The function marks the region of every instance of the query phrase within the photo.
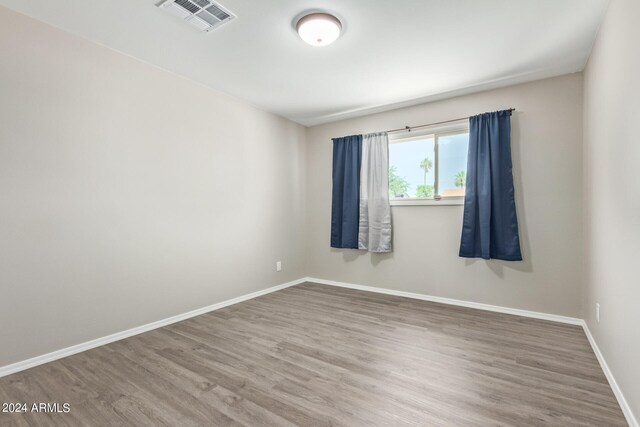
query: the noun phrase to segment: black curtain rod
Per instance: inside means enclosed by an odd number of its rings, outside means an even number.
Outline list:
[[[427,124],[415,126],[405,126],[404,128],[400,128],[386,131],[388,133],[403,131],[407,131],[409,132],[414,129],[417,129],[436,125],[443,124],[469,119],[469,115],[468,117],[464,117],[456,119],[449,120],[438,122]],[[509,108],[508,111],[512,112],[516,110],[515,108]]]

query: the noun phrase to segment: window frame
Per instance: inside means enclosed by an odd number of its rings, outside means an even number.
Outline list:
[[[469,121],[466,119],[442,125],[437,125],[429,126],[415,130],[407,130],[394,133],[389,135],[389,145],[396,143],[400,143],[404,140],[415,139],[422,137],[433,135],[434,143],[434,197],[430,198],[416,198],[418,197],[399,199],[390,199],[390,206],[441,206],[464,205],[464,196],[455,196],[443,197],[437,193],[439,189],[438,183],[439,161],[439,138],[448,135],[464,133],[469,133]]]

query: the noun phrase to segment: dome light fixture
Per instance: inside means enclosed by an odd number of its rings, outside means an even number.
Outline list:
[[[300,18],[296,25],[296,29],[300,37],[307,43],[313,46],[326,46],[337,40],[340,35],[342,28],[342,24],[335,16],[325,13],[311,13]]]

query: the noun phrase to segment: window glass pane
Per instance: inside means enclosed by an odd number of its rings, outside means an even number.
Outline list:
[[[434,136],[426,136],[420,139],[396,142],[392,141],[389,145],[389,188],[390,198],[432,198],[434,194],[434,159]]]
[[[440,135],[438,139],[438,170],[438,189],[441,197],[447,197],[464,196],[465,192],[467,161],[469,134],[464,132],[464,134]]]

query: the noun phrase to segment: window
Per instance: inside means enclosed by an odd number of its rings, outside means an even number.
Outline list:
[[[469,138],[468,122],[464,121],[442,126],[434,127],[391,135],[389,139],[389,192],[391,205],[433,205],[438,204],[447,205],[464,203],[468,146]]]

